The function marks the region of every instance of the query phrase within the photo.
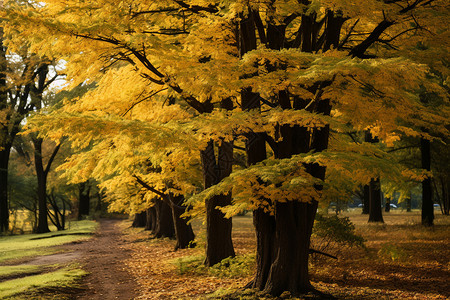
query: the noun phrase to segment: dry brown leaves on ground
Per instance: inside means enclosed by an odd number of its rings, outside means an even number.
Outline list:
[[[348,214],[356,226],[357,232],[365,238],[367,249],[349,249],[340,253],[338,261],[323,257],[311,265],[312,284],[320,291],[332,294],[340,299],[450,299],[449,279],[450,275],[450,217],[437,216],[435,228],[428,229],[416,224],[421,220],[418,214],[395,213],[385,214],[385,225],[367,224],[367,216],[362,216],[358,213]],[[130,228],[130,222],[125,222],[121,225],[126,243],[121,246],[131,250],[132,256],[126,263],[131,273],[135,276],[140,288],[140,294],[136,299],[192,299],[201,298],[220,289],[240,289],[251,280],[251,273],[232,278],[211,275],[208,271],[200,272],[187,271],[183,273],[176,260],[188,257],[199,260],[203,252],[201,237],[198,248],[174,251],[175,241],[166,239],[152,239],[150,233],[142,229]],[[255,252],[255,238],[252,226],[251,216],[235,217],[233,239],[238,256]],[[196,233],[202,232],[201,227],[195,226]]]

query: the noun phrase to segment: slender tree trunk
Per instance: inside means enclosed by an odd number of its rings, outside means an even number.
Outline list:
[[[46,190],[47,184],[47,174],[44,169],[42,157],[42,144],[43,140],[41,138],[33,139],[35,153],[34,157],[35,161],[35,166],[37,175],[38,187],[38,211],[39,209],[38,218],[38,223],[36,233],[45,233],[50,231],[48,226],[47,211],[47,194]]]
[[[390,212],[391,199],[388,197],[386,197],[385,200],[386,200],[385,203],[385,212]]]
[[[407,198],[406,197],[405,203],[406,201],[406,208],[407,212],[411,212],[411,196]]]
[[[88,216],[90,213],[90,189],[91,187],[88,181],[82,183],[78,184],[79,193],[78,202],[78,220],[82,220],[83,216]]]
[[[362,214],[369,214],[370,200],[370,186],[368,185],[364,185],[363,190],[363,201]]]
[[[2,150],[0,150],[0,233],[7,232],[9,225],[9,216],[8,193],[8,168],[10,149],[9,147],[6,147]],[[1,148],[4,145],[0,145]]]
[[[432,192],[431,179],[432,178],[428,177],[422,181],[422,225],[427,226],[433,226],[434,222],[434,212]],[[421,138],[421,151],[422,169],[429,171],[431,170],[431,148],[430,141],[423,138]]]
[[[0,234],[7,231],[9,226],[9,216],[8,193],[8,166],[12,141],[8,141],[9,135],[8,127],[0,123]],[[6,53],[6,48],[3,44],[3,28],[0,27],[0,112],[6,109],[8,104],[8,99],[6,83],[6,73],[7,68]]]
[[[449,215],[450,211],[450,186],[446,181],[442,175],[440,178],[441,183],[442,197],[442,204],[443,208],[442,208],[444,216],[445,215]]]

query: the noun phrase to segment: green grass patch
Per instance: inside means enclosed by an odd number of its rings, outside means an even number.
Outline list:
[[[0,266],[0,278],[19,276],[22,274],[29,274],[34,272],[38,272],[43,269],[42,268],[41,266],[29,265],[20,265],[16,266]]]
[[[78,288],[77,284],[81,278],[87,274],[86,272],[73,266],[71,267],[64,268],[53,272],[16,279],[11,280],[0,283],[0,299],[28,299],[32,298],[35,299],[33,295],[37,295],[50,289],[53,293],[59,291],[63,294],[68,290],[73,290],[74,288]]]
[[[98,223],[94,221],[85,220],[83,221],[72,221],[69,225],[69,229],[58,232],[51,232],[43,234],[33,234],[9,236],[0,236],[0,262],[19,259],[26,257],[30,257],[55,253],[58,250],[49,248],[51,247],[69,243],[76,241],[88,239],[90,234],[96,230]]]
[[[193,255],[172,260],[169,262],[177,267],[179,274],[191,274],[204,275],[206,274],[221,278],[237,278],[247,276],[253,273],[255,261],[255,255],[239,255],[235,257],[230,257],[223,260],[219,263],[209,268],[205,267],[203,263],[205,259],[204,255]]]

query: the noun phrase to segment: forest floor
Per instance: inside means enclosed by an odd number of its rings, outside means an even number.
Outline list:
[[[423,228],[420,224],[420,212],[409,213],[396,211],[384,214],[385,224],[367,224],[368,217],[357,212],[343,213],[350,218],[356,226],[356,231],[366,239],[366,248],[331,248],[326,251],[338,256],[338,260],[322,257],[312,263],[311,268],[312,283],[318,290],[331,294],[340,299],[450,299],[450,218],[436,213],[435,227],[431,228]],[[152,239],[149,232],[139,228],[130,228],[131,222],[125,221],[120,224],[123,244],[119,246],[131,254],[125,261],[127,270],[136,280],[139,292],[135,299],[219,299],[242,287],[251,280],[254,266],[255,236],[253,231],[251,214],[233,219],[233,240],[239,258],[232,261],[229,268],[218,267],[208,270],[202,266],[204,237],[201,233],[197,238],[199,246],[193,249],[173,251],[175,241],[166,239],[160,240]],[[228,296],[227,299],[261,299],[261,295],[251,296],[244,292],[235,298]],[[197,223],[196,232],[201,232]]]
[[[194,230],[197,234],[197,248],[174,251],[175,241],[168,239],[153,239],[149,231],[139,228],[131,228],[131,220],[101,220],[99,228],[93,238],[60,246],[56,254],[36,257],[19,263],[30,265],[74,265],[88,272],[70,293],[62,293],[56,289],[40,291],[35,298],[28,296],[24,299],[75,299],[227,299],[272,299],[248,290],[241,289],[252,279],[254,270],[255,248],[255,235],[253,230],[251,214],[233,218],[233,240],[237,255],[235,259],[227,261],[225,266],[216,266],[208,269],[203,266],[205,238],[203,225],[194,221]],[[351,248],[330,245],[325,252],[336,255],[338,260],[322,256],[312,261],[310,269],[312,284],[320,291],[330,294],[339,299],[450,299],[450,218],[436,213],[435,227],[425,228],[420,225],[420,212],[409,213],[396,211],[384,214],[385,224],[369,224],[367,215],[361,215],[360,210],[339,215],[349,217],[355,225],[357,233],[365,238],[365,248]],[[288,299],[289,295],[284,295],[282,299]]]

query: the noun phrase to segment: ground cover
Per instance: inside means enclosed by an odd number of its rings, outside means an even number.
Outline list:
[[[327,250],[332,254],[338,253],[338,260],[322,256],[311,264],[312,283],[319,290],[333,295],[341,299],[448,299],[450,295],[447,278],[450,278],[450,218],[437,214],[434,228],[425,228],[420,225],[420,212],[409,213],[398,211],[384,214],[386,224],[368,224],[368,215],[362,215],[360,210],[343,213],[355,223],[357,233],[364,237],[366,248],[332,249]],[[193,299],[197,298],[246,299],[261,299],[261,295],[241,290],[252,279],[255,237],[253,231],[251,214],[234,218],[233,239],[239,258],[229,261],[225,264],[208,270],[201,265],[203,250],[201,233],[199,237],[199,248],[173,251],[175,241],[167,240],[153,240],[147,231],[141,229],[129,228],[130,222],[122,223],[126,248],[131,249],[131,257],[126,262],[129,272],[133,274],[140,286],[140,295],[136,299]],[[197,233],[200,225],[196,224]]]
[[[79,265],[72,262],[79,257],[75,253],[69,252],[62,248],[62,244],[79,243],[89,238],[97,228],[97,222],[85,220],[86,221],[70,221],[69,229],[58,232],[51,232],[44,234],[33,234],[4,236],[0,236],[0,299],[42,299],[58,297],[62,299],[72,293],[74,288],[78,288],[78,282],[86,273]]]

